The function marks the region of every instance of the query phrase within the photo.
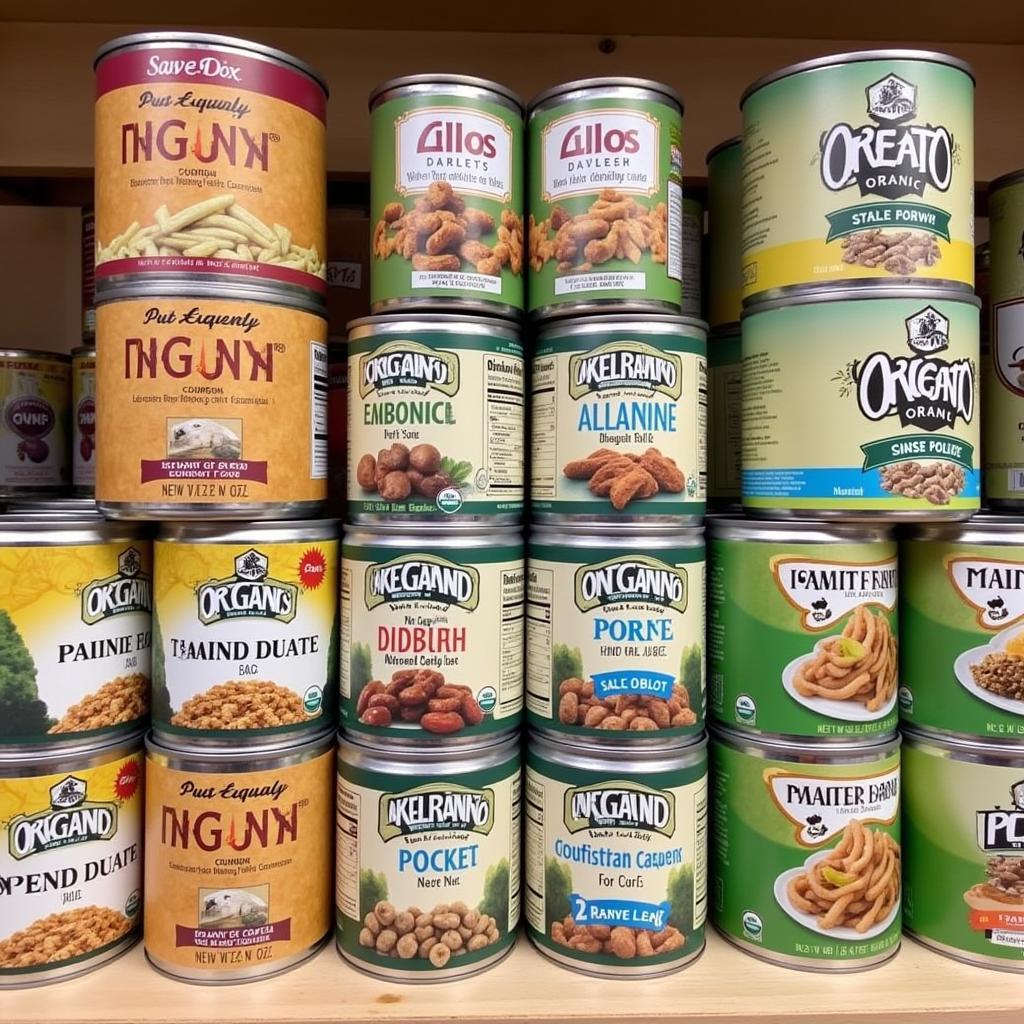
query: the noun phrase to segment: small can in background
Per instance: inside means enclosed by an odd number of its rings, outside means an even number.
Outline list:
[[[723,142],[708,152],[706,159],[708,178],[708,320],[713,330],[738,323],[741,314],[743,285],[742,276],[742,200],[743,190],[742,167],[742,138],[736,137]]]
[[[371,308],[375,313],[395,311],[400,307],[496,315],[520,319],[524,302],[523,102],[504,86],[482,79],[459,75],[412,75],[385,82],[371,92]]]
[[[708,506],[715,510],[739,505],[741,497],[741,472],[743,375],[741,326],[736,322],[711,331],[708,340],[707,360],[708,372],[707,458],[708,476]]]
[[[528,258],[530,268],[529,311],[535,318],[601,311],[622,303],[638,304],[653,312],[680,313],[683,293],[682,100],[670,86],[639,78],[595,78],[571,82],[548,89],[533,100],[529,107]]]
[[[95,261],[96,257],[95,216],[92,206],[83,208],[82,213],[81,242],[82,247],[81,258],[82,326],[82,339],[89,340],[95,337]]]
[[[702,199],[692,194],[683,197],[682,212],[682,275],[683,285],[681,311],[683,315],[700,319],[702,315],[703,301],[703,257],[705,208]]]
[[[96,401],[96,351],[94,343],[73,349],[71,368],[72,476],[73,494],[78,497],[91,497],[95,495]]]

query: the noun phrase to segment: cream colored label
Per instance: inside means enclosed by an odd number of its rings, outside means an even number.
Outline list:
[[[327,455],[327,368],[326,323],[320,317],[291,308],[238,300],[145,298],[102,304],[97,311],[98,376],[97,381],[97,497],[101,502],[169,505],[204,505],[323,501],[326,497]],[[129,429],[133,443],[125,444],[125,431]]]
[[[0,935],[0,980],[12,975],[27,975],[88,960],[127,938],[140,925],[142,904],[142,755],[131,751],[90,766],[68,761],[64,771],[22,778],[0,777]]]
[[[45,743],[73,739],[75,734],[137,727],[149,710],[152,585],[152,557],[150,541],[136,538],[88,545],[16,546],[0,547],[0,632],[6,652],[5,713],[0,719],[0,742]]]
[[[27,355],[0,357],[0,489],[16,493],[21,489],[55,488],[69,483],[67,450],[69,443],[68,407],[70,398],[70,366],[65,362]]]
[[[96,354],[75,357],[72,364],[72,385],[71,406],[72,428],[72,481],[76,492],[91,492],[95,489],[96,445]]]
[[[330,676],[337,657],[337,540],[320,539],[285,543],[217,544],[157,543],[155,547],[155,611],[160,649],[154,681],[154,723],[159,731],[230,739],[244,733],[261,734],[325,728],[336,719],[336,682]]]

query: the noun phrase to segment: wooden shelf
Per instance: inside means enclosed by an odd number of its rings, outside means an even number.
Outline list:
[[[277,978],[218,990],[175,982],[151,970],[138,947],[117,962],[79,979],[37,989],[0,993],[0,1019],[6,1024],[118,1024],[143,1020],[148,1024],[211,1022],[222,1024],[334,1022],[349,1024],[396,1021],[439,1022],[456,1018],[471,1022],[562,1021],[583,1024],[627,1021],[631,1024],[695,1024],[706,1019],[725,1024],[1020,1024],[1024,1013],[1024,977],[966,966],[938,956],[907,939],[895,960],[874,971],[833,976],[785,970],[751,959],[711,934],[707,951],[696,963],[674,975],[648,981],[604,981],[559,968],[536,953],[524,938],[508,960],[479,976],[447,984],[418,986],[382,982],[361,974],[340,960],[332,944],[320,952],[312,961]]]

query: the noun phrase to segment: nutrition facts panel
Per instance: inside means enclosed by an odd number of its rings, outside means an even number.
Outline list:
[[[325,479],[328,474],[328,430],[327,426],[329,377],[328,372],[328,354],[326,345],[314,342],[311,346],[311,464],[310,474],[313,479]]]
[[[522,359],[489,353],[485,358],[484,382],[485,386],[484,419],[482,426],[485,446],[486,479],[475,480],[477,488],[491,492],[499,500],[504,497],[520,500],[523,492],[524,437],[524,365]]]
[[[526,621],[527,649],[535,654],[527,662],[526,689],[527,708],[530,712],[544,718],[550,718],[552,714],[552,697],[550,656],[552,641],[552,618],[553,572],[545,569],[529,568]]]
[[[525,595],[525,571],[521,568],[509,571],[503,571],[501,575],[501,597],[500,679],[498,699],[501,716],[520,712],[522,707],[523,626]]]
[[[545,863],[544,840],[544,787],[528,767],[525,774],[525,811],[528,823],[525,833],[524,857],[525,901],[524,911],[527,922],[538,931],[546,932],[544,901],[544,871]]]
[[[343,786],[338,790],[338,802],[336,814],[337,857],[336,898],[338,909],[344,916],[361,921],[359,902],[359,876],[360,872],[359,837],[360,796]]]
[[[341,608],[340,623],[340,651],[352,651],[352,574],[351,569],[343,563],[340,573],[340,604]],[[351,662],[349,657],[341,657],[340,662],[340,686],[342,699],[347,699],[351,698]]]
[[[535,359],[533,363],[532,394],[532,410],[531,497],[536,498],[552,498],[556,496],[557,468],[557,446],[556,441],[557,425],[557,359],[550,357]]]

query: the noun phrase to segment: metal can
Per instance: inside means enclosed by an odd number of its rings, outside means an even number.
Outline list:
[[[327,495],[327,414],[328,368],[325,321],[317,303],[260,288],[235,285],[228,294],[209,282],[193,281],[172,292],[156,291],[146,281],[107,292],[97,311],[97,501],[104,514],[117,518],[281,519],[317,515]]]
[[[736,136],[714,147],[706,156],[708,180],[708,248],[709,254],[708,319],[713,329],[737,323],[741,316],[743,281],[742,243],[743,239],[742,204],[743,192],[742,139]]]
[[[709,714],[717,724],[736,730],[786,738],[806,738],[824,742],[874,739],[894,733],[897,723],[897,692],[899,677],[897,594],[897,546],[892,529],[881,525],[746,520],[740,517],[715,516],[709,520],[708,646]]]
[[[782,966],[814,971],[847,971],[877,966],[895,955],[900,943],[900,756],[898,736],[883,743],[830,745],[768,742],[724,730],[712,732],[711,747],[713,815],[711,821],[711,866],[716,881],[711,920],[727,940],[753,956]]]
[[[670,86],[645,79],[616,77],[577,80],[545,90],[529,104],[528,204],[530,220],[527,254],[531,271],[528,309],[536,317],[603,311],[623,303],[641,305],[649,311],[680,313],[683,295],[682,100]]]
[[[516,529],[349,528],[345,529],[341,575],[341,717],[346,733],[370,735],[390,745],[443,742],[448,745],[477,744],[485,734],[516,730],[521,723],[523,703],[523,628],[525,589],[522,534]]]
[[[511,91],[498,83],[469,76],[421,74],[393,79],[375,88],[368,99],[371,113],[371,217],[374,222],[370,282],[372,310],[379,313],[395,306],[486,313],[518,319],[523,314],[524,288],[523,102]]]
[[[536,521],[607,523],[617,521],[699,524],[706,508],[707,389],[706,325],[701,321],[683,317],[622,312],[618,314],[549,321],[540,331],[534,345],[531,376],[532,412],[531,511]]]
[[[942,53],[892,49],[831,55],[786,67],[752,84],[743,95],[743,234],[742,269],[744,302],[774,297],[787,288],[847,282],[869,286],[880,282],[943,284],[970,292],[974,282],[974,74],[968,64]]]
[[[144,945],[147,958],[156,969],[175,978],[207,984],[225,984],[273,976],[311,957],[329,935],[333,840],[331,825],[334,761],[333,736],[320,736],[283,750],[256,749],[190,752],[147,739]]]
[[[531,733],[528,739],[526,779],[526,931],[541,953],[559,964],[592,975],[616,978],[646,978],[667,974],[694,960],[703,951],[707,898],[708,759],[705,738],[694,744],[668,744],[652,749],[598,747],[584,740]]]
[[[516,326],[481,317],[420,314],[413,317],[385,316],[354,320],[349,326],[348,512],[350,521],[361,523],[421,520],[469,521],[482,520],[495,524],[518,523],[524,506],[524,446],[525,367],[523,342]]]
[[[901,568],[900,616],[903,669],[899,698],[901,716],[905,726],[934,733],[999,742],[1024,742],[1024,517],[981,514],[964,523],[917,527],[902,537],[900,554]]]
[[[876,287],[872,289],[816,291],[750,307],[743,318],[742,502],[749,511],[771,517],[800,516],[928,521],[967,518],[980,507],[978,379],[978,299],[957,293]]]
[[[342,517],[347,498],[348,354],[344,338],[331,338],[328,345],[328,398],[327,415],[328,437],[328,507],[331,514]]]
[[[23,750],[0,749],[0,877],[3,881],[3,915],[0,921],[0,989],[37,985],[73,977],[104,964],[129,949],[139,937],[142,918],[143,771],[141,733],[106,743],[29,755]]]
[[[68,498],[32,499],[24,498],[14,499],[7,503],[6,511],[19,517],[28,516],[46,515],[87,517],[100,515],[93,498]]]
[[[96,75],[96,273],[101,293],[113,282],[139,276],[157,278],[170,296],[197,276],[216,279],[221,290],[245,283],[325,294],[326,208],[326,84],[307,65],[284,52],[244,40],[209,33],[145,32],[112,40],[101,47],[94,60]]]
[[[54,495],[64,492],[71,481],[68,460],[69,436],[69,408],[71,397],[71,379],[70,356],[63,354],[16,349],[0,349],[0,498]]]
[[[7,747],[40,751],[53,747],[76,747],[141,730],[149,710],[152,589],[152,547],[144,531],[133,524],[107,522],[96,516],[65,515],[50,513],[4,516],[0,521],[0,638],[5,655],[0,687],[0,753]]]
[[[966,963],[1003,970],[1024,971],[1024,787],[1024,751],[1019,744],[998,744],[930,737],[908,730],[904,735],[903,758],[905,873],[903,913],[907,933],[934,950]]]
[[[71,368],[72,474],[73,493],[77,496],[93,498],[95,490],[96,405],[95,401],[96,381],[96,352],[94,344],[73,348]]]
[[[989,202],[991,261],[988,336],[983,355],[984,470],[986,498],[993,509],[1016,511],[1024,510],[1024,430],[1020,427],[1024,413],[1024,173],[1023,169],[998,179],[990,185]]]
[[[154,627],[153,732],[158,741],[188,747],[257,745],[265,748],[288,746],[337,723],[338,609],[338,524],[334,520],[241,524],[165,523],[159,527],[154,546]]]
[[[527,572],[527,717],[531,727],[610,744],[659,745],[699,737],[704,720],[705,558],[703,529],[653,531],[623,526],[611,533],[568,527],[535,527],[529,538]]]
[[[337,786],[337,838],[336,939],[341,956],[372,975],[388,980],[422,983],[446,981],[478,973],[500,961],[515,945],[520,911],[521,761],[518,735],[491,738],[457,751],[416,745],[395,747],[379,738],[346,735],[340,740]]]
[[[741,467],[743,376],[741,325],[736,323],[712,331],[708,339],[707,358],[708,373],[707,452],[708,480],[708,504],[712,509],[739,505],[741,496]]]
[[[82,209],[81,229],[81,276],[82,308],[82,339],[93,339],[95,335],[95,293],[96,289],[95,274],[96,243],[95,234],[95,216],[93,208],[89,206]]]
[[[681,312],[686,316],[701,318],[703,303],[703,257],[705,208],[703,200],[696,195],[688,194],[682,200],[682,272],[683,286]]]

